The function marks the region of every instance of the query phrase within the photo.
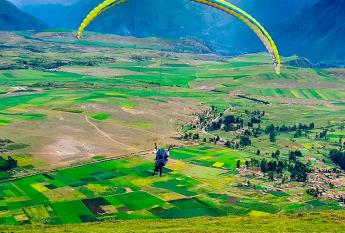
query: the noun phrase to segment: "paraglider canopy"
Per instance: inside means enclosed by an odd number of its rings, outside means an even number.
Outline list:
[[[225,0],[190,0],[201,4],[210,6],[216,8],[225,12],[237,18],[246,24],[259,38],[265,46],[271,56],[274,66],[276,73],[280,75],[281,69],[281,61],[279,53],[276,45],[274,41],[270,35],[267,31],[256,19],[246,12],[238,7],[232,4]],[[105,0],[91,11],[83,21],[80,26],[78,30],[77,35],[78,39],[80,39],[85,28],[96,18],[105,11],[106,11],[110,8],[128,1],[129,0]]]

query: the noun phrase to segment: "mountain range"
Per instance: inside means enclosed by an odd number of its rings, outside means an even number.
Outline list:
[[[41,30],[47,27],[44,23],[32,16],[19,10],[17,7],[8,1],[4,0],[0,0],[0,31],[3,30],[11,31],[18,30]]]
[[[325,63],[341,61],[345,61],[345,0],[320,0],[319,2],[305,9],[281,24],[279,28],[277,28],[277,34],[281,35],[279,38],[279,45],[283,54],[288,54],[292,51],[301,56],[309,58],[313,62],[325,62]]]
[[[241,22],[215,9],[185,0],[132,0],[106,12],[94,21],[87,30],[105,33],[111,33],[129,36],[142,37],[149,37],[153,36],[167,38],[192,37],[208,42],[218,52],[228,55],[235,55],[243,53],[263,51],[264,47],[253,32]],[[258,19],[273,36],[282,54],[286,56],[296,54],[307,58],[313,62],[333,63],[339,61],[345,61],[345,46],[343,42],[345,34],[345,0],[257,0],[253,1],[241,0],[230,1],[245,10]],[[71,5],[48,4],[34,5],[26,5],[20,9],[25,12],[36,17],[52,28],[64,28],[77,29],[80,23],[90,10],[103,0],[80,0]]]
[[[131,0],[131,1],[111,9],[103,14],[88,27],[88,30],[92,31],[140,37],[148,37],[153,36],[169,38],[188,37],[193,37],[210,42],[219,50],[228,54],[238,54],[246,52],[253,52],[262,51],[264,48],[260,42],[252,32],[242,23],[224,13],[209,7],[194,3],[188,0]],[[26,12],[34,15],[53,28],[69,28],[76,29],[87,13],[94,7],[99,4],[102,0],[89,1],[81,0],[69,6],[65,6],[53,4],[37,5],[27,5],[21,9]],[[301,9],[314,3],[317,0],[290,0],[288,5],[285,0],[275,0],[273,5],[271,0],[258,0],[254,1],[238,0],[234,0],[233,3],[241,7],[257,18],[264,24],[266,28],[270,29],[282,22],[292,15],[298,13]]]

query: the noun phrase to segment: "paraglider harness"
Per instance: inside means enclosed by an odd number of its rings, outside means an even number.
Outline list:
[[[167,158],[165,157],[167,157],[165,153],[167,153],[162,149],[158,149],[156,156],[156,166],[160,167],[164,167],[165,166],[167,162]]]
[[[160,176],[162,176],[163,168],[166,164],[168,160],[168,153],[170,150],[170,146],[167,153],[164,148],[164,147],[157,149],[157,145],[155,144],[156,153],[155,162],[155,166],[153,174],[154,177],[158,171]]]

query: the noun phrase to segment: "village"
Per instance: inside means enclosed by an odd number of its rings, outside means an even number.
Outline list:
[[[333,132],[337,129],[343,129],[345,122],[341,122],[338,126],[316,128],[315,123],[305,124],[297,123],[291,127],[287,126],[275,127],[264,119],[265,112],[257,110],[251,112],[242,108],[233,107],[230,102],[228,107],[221,110],[213,106],[201,112],[195,114],[195,118],[188,126],[187,130],[181,138],[182,140],[198,142],[203,144],[208,143],[248,152],[254,154],[251,159],[242,164],[240,160],[237,163],[237,176],[243,178],[243,182],[237,185],[256,189],[255,181],[262,179],[269,181],[265,183],[265,189],[261,191],[263,195],[274,191],[283,192],[289,189],[296,189],[296,187],[301,187],[301,191],[295,195],[301,195],[305,192],[313,197],[328,200],[336,200],[341,206],[345,206],[345,172],[330,160],[329,151],[333,149],[343,149],[345,144],[342,137],[337,141],[328,141],[327,132]],[[318,148],[313,147],[303,148],[298,148],[294,151],[287,146],[283,147],[279,146],[276,139],[279,134],[284,134],[289,140],[293,141],[301,137],[313,140],[320,140],[323,144]],[[298,160],[305,161],[305,171],[301,171],[305,178],[301,179],[296,179],[291,168],[293,162]],[[240,98],[256,102],[259,110],[262,105],[270,104],[268,102],[258,100],[255,98],[240,95]],[[275,148],[279,148],[274,152],[267,152],[264,148],[271,148],[273,143]],[[261,140],[259,146],[253,145],[252,141],[256,142],[258,138],[266,138],[266,140]],[[322,158],[316,159],[312,155],[316,150],[318,154],[322,154]],[[262,130],[261,125],[268,126]],[[285,155],[279,151],[287,151]],[[266,169],[262,162],[267,164]],[[281,168],[275,168],[281,164]],[[310,154],[304,155],[305,151]],[[275,162],[270,165],[273,160]]]

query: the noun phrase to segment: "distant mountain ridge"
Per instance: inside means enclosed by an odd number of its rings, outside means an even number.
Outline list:
[[[4,0],[0,0],[0,30],[6,31],[25,30],[41,30],[47,27],[44,23],[30,15],[21,11],[14,5],[8,1]]]
[[[141,37],[147,37],[151,36],[175,38],[178,37],[194,37],[205,40],[234,53],[262,51],[264,48],[260,42],[252,32],[243,23],[224,13],[218,10],[195,3],[188,0],[131,0],[131,1],[111,9],[103,14],[89,26],[87,30],[106,33],[112,33],[122,35]],[[33,5],[24,7],[23,10],[38,17],[52,27],[58,28],[62,27],[76,29],[88,12],[90,10],[101,2],[101,0],[89,1],[81,0],[71,6],[51,5]],[[290,0],[290,4],[286,4],[286,0],[275,0],[275,4],[272,6],[272,0],[257,0],[253,1],[241,0],[230,1],[246,10],[261,21],[265,27],[270,28],[282,21],[292,14],[296,13],[301,9],[317,0]]]
[[[103,14],[89,26],[87,30],[92,31],[130,36],[143,37],[155,36],[164,38],[195,37],[212,44],[217,51],[229,55],[235,55],[243,53],[264,51],[264,47],[253,32],[241,22],[217,10],[194,3],[188,0],[132,0],[122,5],[111,9]],[[312,62],[333,62],[345,59],[344,43],[345,29],[345,0],[288,0],[257,0],[253,1],[241,0],[232,0],[231,2],[245,10],[259,20],[262,24],[272,35],[283,55],[292,55],[296,54],[307,58]],[[103,1],[97,0],[89,1],[81,0],[70,6],[54,5],[33,5],[25,6],[23,10],[37,17],[50,26],[56,28],[68,28],[76,30],[82,20],[91,9]]]
[[[291,54],[291,52],[306,57],[313,62],[320,62],[331,63],[341,61],[345,61],[345,0],[320,0],[319,2],[305,9],[298,14],[290,18],[280,25],[277,31],[280,35],[279,44],[283,54]]]

